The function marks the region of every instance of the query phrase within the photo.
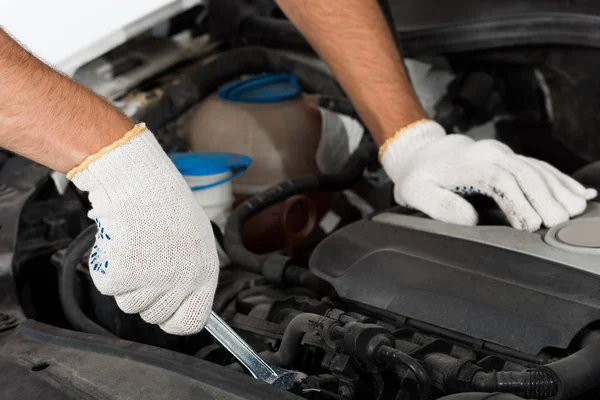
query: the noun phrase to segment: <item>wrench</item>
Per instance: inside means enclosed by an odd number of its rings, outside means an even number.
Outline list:
[[[300,372],[283,369],[279,367],[270,365],[257,354],[232,328],[215,313],[211,312],[210,316],[205,326],[205,328],[213,338],[223,346],[240,364],[246,368],[253,377],[257,379],[282,389],[287,390],[291,389],[297,385],[306,375]]]

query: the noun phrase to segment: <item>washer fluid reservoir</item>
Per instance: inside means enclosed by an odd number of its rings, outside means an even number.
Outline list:
[[[284,180],[312,174],[318,173],[315,156],[320,137],[321,123],[319,112],[308,104],[304,99],[296,78],[288,74],[262,74],[223,85],[217,92],[207,98],[191,111],[184,123],[182,131],[185,139],[192,151],[209,152],[232,152],[250,156],[253,161],[246,173],[233,182],[233,193],[241,197],[257,194]]]

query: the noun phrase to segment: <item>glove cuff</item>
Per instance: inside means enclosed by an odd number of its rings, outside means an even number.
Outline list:
[[[108,146],[103,148],[97,152],[89,156],[82,162],[67,173],[67,178],[72,181],[76,174],[85,170],[95,161],[99,159],[107,154],[123,145],[129,143],[133,139],[142,133],[147,130],[145,123],[141,123],[136,125],[121,138],[117,140]]]
[[[406,159],[413,153],[425,145],[446,135],[444,128],[435,121],[427,119],[422,119],[411,124],[399,130],[382,145],[379,152],[379,158],[381,163],[386,171],[390,171],[397,167],[398,163]]]
[[[185,193],[185,196],[194,201],[193,195],[184,179],[161,147],[152,133],[142,124],[117,141],[86,159],[82,164],[72,171],[72,182],[81,190],[89,193],[89,198],[95,212],[105,212],[116,207],[120,209],[134,207],[150,209],[173,201],[172,193]]]

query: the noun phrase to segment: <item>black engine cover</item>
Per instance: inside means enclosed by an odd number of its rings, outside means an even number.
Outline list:
[[[591,323],[600,320],[600,249],[570,249],[566,246],[552,247],[545,238],[546,232],[529,233],[502,226],[461,227],[417,217],[387,213],[349,225],[324,240],[313,253],[310,263],[312,272],[331,283],[342,299],[380,309],[530,354],[537,354],[547,346],[566,348],[579,331]],[[583,218],[572,222],[595,219],[600,215],[600,208],[595,203]]]

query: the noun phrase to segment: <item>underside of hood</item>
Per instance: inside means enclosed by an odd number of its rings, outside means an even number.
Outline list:
[[[106,0],[100,1],[56,0],[49,2],[26,0],[5,0],[0,2],[0,25],[30,50],[48,63],[70,76],[81,66],[123,43],[132,37],[183,11],[202,3],[204,0]]]

